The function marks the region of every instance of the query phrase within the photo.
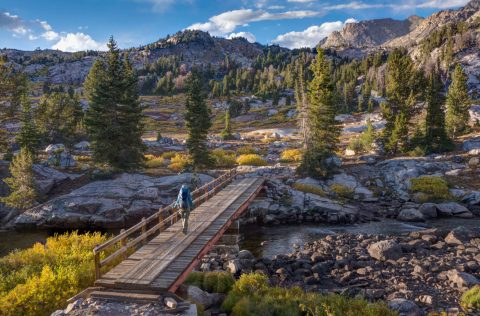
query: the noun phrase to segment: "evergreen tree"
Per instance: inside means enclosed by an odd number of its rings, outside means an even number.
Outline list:
[[[305,71],[304,69],[305,65],[303,58],[300,58],[296,66],[295,83],[294,81],[295,89],[295,93],[296,105],[298,114],[297,117],[301,135],[302,139],[303,148],[306,149],[307,143],[308,128],[307,123],[307,119],[308,99],[306,86]]]
[[[307,140],[307,147],[303,156],[299,171],[303,174],[319,177],[326,177],[330,175],[333,167],[330,162],[336,148],[340,131],[338,123],[335,119],[336,112],[335,103],[334,88],[331,77],[331,68],[330,64],[326,59],[323,49],[318,48],[318,53],[316,58],[311,67],[314,77],[310,83],[308,92],[309,100],[308,116],[307,117],[309,129]]]
[[[81,125],[83,118],[83,111],[80,102],[79,96],[75,94],[67,93],[54,92],[42,98],[38,107],[36,116],[39,129],[47,143],[64,143],[68,146],[72,145],[79,135],[81,131]]]
[[[142,113],[143,109],[139,101],[137,77],[126,55],[123,59],[115,41],[111,37],[108,46],[109,50],[105,60],[97,60],[92,67],[84,85],[89,104],[85,119],[85,123],[91,142],[94,160],[101,163],[106,163],[119,170],[130,170],[138,168],[143,163],[145,147],[141,138],[143,132]]]
[[[468,94],[467,77],[462,68],[461,65],[456,65],[452,78],[452,82],[449,88],[446,102],[447,106],[446,115],[446,128],[449,136],[454,139],[466,131],[469,118],[469,104],[470,100]]]
[[[387,103],[383,104],[382,109],[383,115],[386,120],[386,125],[384,131],[384,137],[386,140],[386,149],[395,154],[398,151],[406,151],[408,144],[409,123],[411,118],[415,113],[415,105],[420,98],[420,94],[423,82],[421,81],[419,72],[415,71],[413,63],[409,56],[401,49],[395,49],[390,54],[387,61],[387,72],[386,87]]]
[[[19,155],[13,158],[13,160],[9,168],[11,175],[12,176],[3,180],[10,188],[10,193],[7,197],[0,198],[0,201],[11,207],[25,209],[33,205],[38,195],[36,190],[34,176],[32,167],[33,165],[33,156],[30,150],[22,148]]]
[[[34,117],[30,99],[27,95],[23,95],[21,103],[22,108],[21,119],[21,125],[20,130],[17,136],[16,140],[21,147],[30,152],[33,158],[36,156],[36,150],[38,149],[40,142],[39,132],[38,132],[34,121]]]
[[[442,92],[443,88],[443,84],[437,71],[433,70],[428,79],[428,84],[426,94],[427,110],[425,124],[425,141],[428,151],[433,152],[442,152],[447,148],[448,142],[445,127],[445,114],[443,106],[445,100]]]
[[[186,126],[188,130],[188,136],[186,142],[187,147],[195,168],[202,167],[210,165],[212,161],[207,148],[207,140],[208,132],[212,124],[210,116],[211,112],[206,103],[203,88],[203,79],[197,69],[192,69],[191,73],[187,81],[186,106],[186,112],[185,116]]]
[[[221,134],[221,137],[225,140],[229,140],[233,138],[232,132],[231,125],[230,111],[228,109],[225,114],[225,127]]]

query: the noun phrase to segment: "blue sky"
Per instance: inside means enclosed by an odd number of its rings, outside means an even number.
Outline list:
[[[209,31],[212,35],[226,37],[243,36],[250,40],[266,44],[275,43],[289,48],[309,46],[314,46],[319,40],[333,31],[341,29],[345,23],[353,23],[360,20],[389,17],[397,19],[402,19],[414,14],[424,17],[442,9],[457,8],[466,4],[469,0],[393,0],[389,1],[371,0],[344,0],[340,1],[320,0],[122,0],[0,0],[0,47],[32,50],[38,47],[74,51],[89,49],[104,49],[108,36],[113,35],[121,47],[125,48],[147,44],[183,29],[189,28]]]

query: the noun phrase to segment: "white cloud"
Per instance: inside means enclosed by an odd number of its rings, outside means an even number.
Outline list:
[[[347,23],[357,23],[356,19],[351,18],[343,22],[339,21],[331,22],[326,22],[318,26],[312,26],[308,28],[303,31],[297,32],[291,32],[277,36],[272,42],[291,49],[295,48],[310,47],[314,47],[318,45],[319,41],[331,34],[333,31],[337,31],[342,29]]]
[[[421,8],[438,8],[443,9],[455,7],[458,7],[466,5],[469,1],[470,0],[432,0],[419,4],[418,7]]]
[[[273,13],[262,10],[242,9],[237,10],[227,11],[212,17],[206,23],[196,23],[186,28],[189,29],[193,29],[207,31],[214,35],[225,35],[234,31],[239,26],[247,26],[248,23],[268,20],[299,19],[309,17],[321,16],[322,12],[312,11],[289,11]]]
[[[256,38],[253,33],[247,32],[239,32],[235,33],[232,33],[227,36],[228,39],[230,39],[238,37],[242,37],[246,39],[251,43],[255,43],[256,42]]]
[[[314,2],[317,0],[287,0],[287,2],[300,3],[305,3]]]
[[[80,32],[75,33],[69,33],[65,35],[60,35],[60,40],[56,44],[52,46],[52,49],[57,49],[62,51],[71,52],[81,51],[88,50],[106,50],[106,44],[97,42],[88,35]]]
[[[345,9],[356,10],[370,9],[377,8],[381,8],[390,5],[382,4],[370,4],[356,1],[348,3],[335,5],[329,6],[328,6],[324,9],[329,10],[341,10]]]
[[[409,1],[399,2],[391,4],[381,3],[367,3],[359,1],[355,1],[347,3],[332,5],[324,7],[325,10],[360,10],[371,9],[388,8],[398,10],[409,10],[421,8],[444,9],[465,6],[470,0],[435,0],[417,1]]]
[[[192,3],[195,1],[193,0],[134,0],[138,2],[143,2],[150,3],[152,6],[153,11],[158,13],[162,13],[166,11],[173,5],[180,3]]]

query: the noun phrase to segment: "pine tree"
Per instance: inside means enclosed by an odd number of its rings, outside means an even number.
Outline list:
[[[227,140],[229,140],[233,138],[232,132],[231,125],[230,111],[228,109],[225,114],[225,127],[221,134],[222,139]]]
[[[386,140],[386,149],[395,154],[398,151],[405,151],[408,145],[408,141],[409,123],[411,118],[415,113],[415,105],[420,98],[420,94],[422,87],[422,83],[419,72],[415,71],[413,63],[409,56],[405,52],[400,49],[395,49],[390,54],[387,61],[387,72],[386,87],[387,103],[382,104],[382,109],[383,115],[386,120],[386,125],[384,131],[384,137]]]
[[[36,151],[39,147],[40,141],[39,133],[35,125],[33,112],[30,99],[27,95],[23,95],[21,103],[22,108],[21,119],[21,127],[16,139],[21,148],[23,148],[31,153],[32,157],[36,157]]]
[[[428,84],[426,94],[427,110],[425,122],[425,141],[428,151],[433,152],[441,152],[447,149],[448,145],[448,141],[445,128],[445,114],[443,106],[445,101],[445,99],[442,93],[443,87],[439,74],[436,70],[433,70],[428,79]]]
[[[461,65],[456,65],[452,78],[452,82],[449,88],[446,102],[447,106],[446,115],[446,128],[449,136],[454,139],[466,131],[469,118],[469,104],[470,100],[468,94],[467,77],[462,68]]]
[[[304,68],[305,66],[303,58],[299,58],[296,68],[295,81],[294,83],[295,87],[295,91],[296,105],[298,114],[297,117],[301,135],[302,139],[303,148],[306,149],[307,143],[308,128],[307,123],[307,112],[308,106],[305,75],[305,71]]]
[[[83,118],[83,111],[80,102],[79,96],[75,94],[55,92],[44,96],[41,100],[37,110],[37,122],[39,129],[47,143],[64,143],[67,147],[73,144],[81,131],[81,125]]]
[[[25,209],[33,205],[38,195],[36,190],[34,176],[32,167],[33,165],[33,156],[31,152],[25,148],[22,148],[19,155],[13,158],[13,160],[9,168],[11,175],[12,176],[3,180],[10,188],[10,194],[4,198],[0,198],[0,201],[11,207]]]
[[[195,168],[207,166],[212,163],[207,146],[207,141],[208,131],[212,125],[210,116],[211,112],[206,103],[203,88],[203,80],[198,70],[193,68],[187,81],[186,106],[186,112],[185,116],[186,126],[188,130],[188,136],[186,142],[187,147]]]
[[[323,49],[317,48],[318,53],[316,58],[311,67],[314,77],[310,83],[308,92],[309,100],[308,116],[307,116],[309,131],[307,141],[307,147],[304,153],[301,164],[299,168],[300,173],[317,177],[327,177],[331,174],[333,165],[330,162],[336,148],[340,131],[338,123],[335,119],[336,112],[335,103],[334,88],[331,77],[331,68],[330,64],[326,59]]]
[[[120,52],[115,41],[111,37],[108,44],[109,52],[104,60],[97,60],[92,67],[84,85],[89,104],[85,119],[85,123],[93,151],[93,157],[96,162],[107,163],[114,168],[120,170],[130,170],[135,169],[142,165],[144,158],[143,154],[145,150],[141,137],[143,133],[142,114],[143,109],[140,104],[138,93],[137,78],[126,56],[122,59]]]

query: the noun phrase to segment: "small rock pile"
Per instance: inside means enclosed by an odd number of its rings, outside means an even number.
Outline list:
[[[360,295],[370,300],[387,300],[400,309],[415,305],[426,311],[443,310],[455,313],[460,310],[459,299],[463,292],[476,284],[480,284],[480,231],[459,227],[449,232],[437,229],[431,229],[400,236],[366,235],[343,234],[331,235],[298,248],[294,253],[277,255],[273,259],[267,258],[256,259],[247,251],[242,251],[236,256],[231,254],[206,257],[202,266],[202,270],[226,270],[237,274],[253,272],[267,273],[273,284],[283,286],[299,286],[308,291],[341,293],[353,296]]]

